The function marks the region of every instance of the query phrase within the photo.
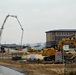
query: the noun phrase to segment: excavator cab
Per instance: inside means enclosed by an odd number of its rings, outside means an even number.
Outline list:
[[[55,49],[53,48],[44,48],[42,55],[42,56],[46,56],[44,58],[45,61],[50,61],[55,60]]]

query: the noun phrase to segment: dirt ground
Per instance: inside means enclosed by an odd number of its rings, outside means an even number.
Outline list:
[[[63,65],[61,64],[62,65],[58,64],[35,64],[37,63],[33,64],[28,64],[16,62],[7,62],[3,63],[3,62],[4,61],[0,62],[0,64],[5,65],[13,66],[21,69],[27,72],[28,74],[29,75],[63,75],[64,71]]]
[[[35,61],[36,62],[23,61],[19,61],[5,60],[0,60],[0,64],[3,65],[7,65],[15,67],[27,72],[28,75],[64,75],[64,74],[66,71],[65,72],[65,67],[66,66],[62,64],[46,64],[42,63],[44,64],[40,63],[39,63]],[[69,65],[65,65],[67,66],[69,67],[67,69],[66,67],[67,71],[68,74],[66,75],[72,75],[76,75],[76,64],[70,64],[72,65],[68,64]],[[30,55],[35,55],[37,59],[38,57],[41,61],[43,58],[44,57],[40,54],[36,54],[32,53],[34,54],[24,55],[23,54],[23,58],[26,58],[24,59],[29,58]],[[73,73],[74,73],[75,74],[73,74]]]
[[[24,71],[28,74],[26,75],[64,75],[65,72],[67,73],[65,75],[76,75],[76,63],[72,64],[68,64],[66,65],[67,67],[65,71],[65,67],[63,64],[44,64],[32,62],[27,62],[23,63],[25,62],[14,61],[10,61],[6,60],[8,61],[4,60],[0,60],[0,65],[7,65],[11,67],[15,67]],[[67,71],[68,72],[66,72],[66,71]]]

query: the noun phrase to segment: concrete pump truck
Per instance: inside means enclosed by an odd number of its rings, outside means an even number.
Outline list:
[[[5,51],[2,50],[4,50],[2,46],[1,45],[1,40],[2,34],[4,27],[5,24],[9,16],[10,17],[16,18],[20,26],[22,31],[21,40],[20,49],[22,49],[22,45],[23,35],[24,30],[19,20],[18,21],[18,17],[14,15],[7,15],[5,18],[5,19],[0,29],[0,52],[4,53],[3,52]],[[15,57],[12,58],[16,59],[14,58],[19,59]],[[20,58],[22,57],[18,57]]]

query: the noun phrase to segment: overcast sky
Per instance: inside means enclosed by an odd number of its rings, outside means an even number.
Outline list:
[[[55,29],[76,29],[76,0],[0,0],[0,27],[1,27],[5,18],[8,14],[13,15],[17,15],[18,18],[24,30],[23,43],[27,44],[28,43],[45,42],[46,40],[46,33],[44,32],[49,31]],[[4,28],[2,35],[2,40],[1,38],[2,43],[20,43],[21,41],[20,42],[21,36],[21,32],[22,32],[20,27],[16,19],[11,17],[9,17],[6,22]]]

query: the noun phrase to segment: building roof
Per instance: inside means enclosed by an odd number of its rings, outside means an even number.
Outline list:
[[[46,31],[46,33],[51,32],[76,32],[76,29],[57,29],[59,30],[54,30]]]

